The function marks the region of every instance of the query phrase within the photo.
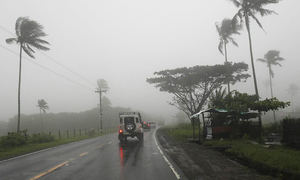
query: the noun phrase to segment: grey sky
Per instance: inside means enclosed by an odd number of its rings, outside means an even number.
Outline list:
[[[223,63],[224,59],[218,51],[218,38],[215,28],[215,22],[220,21],[226,17],[231,18],[237,9],[227,0],[153,0],[149,1],[139,0],[18,0],[0,0],[0,25],[13,32],[16,19],[21,16],[27,16],[43,25],[48,35],[47,39],[51,44],[51,50],[46,54],[92,81],[95,85],[98,78],[106,79],[111,89],[108,95],[114,106],[130,107],[156,114],[169,115],[176,110],[167,104],[169,96],[159,91],[145,82],[146,78],[152,76],[153,72],[177,67]],[[269,6],[280,14],[265,17],[261,20],[266,32],[260,30],[256,24],[252,23],[254,50],[255,59],[262,57],[269,49],[278,49],[286,59],[282,68],[275,67],[274,94],[284,100],[289,100],[286,92],[287,86],[291,83],[300,84],[299,49],[300,45],[299,36],[300,29],[299,12],[300,1],[294,0],[285,0],[275,6]],[[22,113],[38,113],[36,106],[38,98],[44,98],[49,104],[51,112],[72,111],[82,111],[94,107],[98,102],[98,96],[91,90],[69,82],[35,65],[24,59],[22,89]],[[0,120],[9,118],[17,113],[17,93],[18,57],[0,48],[0,81],[2,85],[0,89]],[[247,35],[244,30],[241,36],[235,38],[241,47],[229,46],[229,60],[250,63]],[[36,62],[87,86],[92,86],[58,66],[41,53],[37,53]],[[268,77],[266,66],[256,62],[260,95],[266,97],[266,89],[263,83]],[[0,28],[0,44],[14,51],[18,51],[17,46],[5,44],[5,38],[13,36]],[[247,83],[239,83],[234,87],[254,94],[253,80],[249,79]]]

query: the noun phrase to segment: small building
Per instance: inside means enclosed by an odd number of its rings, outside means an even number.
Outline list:
[[[190,117],[192,119],[196,119],[200,122],[202,121],[203,132],[202,136],[206,139],[219,138],[227,138],[232,136],[236,137],[237,136],[242,136],[245,134],[252,136],[256,136],[257,134],[256,129],[257,131],[258,124],[248,120],[258,117],[258,113],[254,112],[243,112],[229,111],[225,109],[209,108],[211,109],[203,110],[195,114]],[[199,138],[201,136],[199,131]]]

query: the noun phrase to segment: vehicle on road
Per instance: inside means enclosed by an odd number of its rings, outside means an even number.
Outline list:
[[[156,127],[156,122],[148,122],[149,125],[151,129],[155,129]]]
[[[127,137],[131,137],[132,138],[136,137],[141,141],[143,141],[143,122],[141,116],[142,115],[138,112],[121,112],[120,114],[119,112],[119,117],[120,121],[118,137],[121,143],[125,142],[127,141]]]
[[[144,121],[143,122],[143,129],[150,129],[150,124],[148,122]]]

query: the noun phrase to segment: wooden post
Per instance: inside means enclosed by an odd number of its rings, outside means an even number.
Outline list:
[[[60,128],[58,134],[59,132],[59,139],[61,139],[61,135]]]
[[[69,130],[67,130],[67,138],[69,138]]]

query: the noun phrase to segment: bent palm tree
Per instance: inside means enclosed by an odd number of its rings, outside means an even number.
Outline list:
[[[31,20],[26,17],[20,17],[16,20],[15,29],[16,37],[14,38],[9,38],[5,41],[9,44],[14,43],[14,42],[20,45],[19,62],[19,72],[18,93],[18,115],[17,132],[20,132],[20,114],[21,110],[20,106],[20,102],[21,80],[22,58],[22,51],[24,51],[29,57],[34,58],[33,54],[36,52],[32,49],[35,48],[39,50],[49,50],[49,48],[43,45],[47,45],[50,43],[40,38],[46,36],[46,35],[43,31],[43,26],[38,23],[35,21]]]
[[[248,34],[249,44],[250,50],[251,62],[253,74],[255,90],[257,97],[259,97],[259,93],[258,92],[256,76],[253,57],[252,41],[251,37],[250,26],[250,18],[252,18],[259,26],[259,27],[263,29],[262,25],[256,16],[257,12],[258,13],[262,16],[273,14],[276,14],[276,12],[268,9],[266,9],[263,7],[269,4],[274,4],[279,2],[279,0],[229,0],[232,1],[237,8],[239,8],[238,12],[235,14],[232,20],[234,25],[238,25],[237,24],[241,25],[245,23]]]
[[[264,56],[264,58],[262,58],[256,59],[261,62],[266,63],[267,67],[268,67],[269,75],[269,79],[271,95],[272,99],[274,97],[273,95],[272,78],[274,77],[274,73],[272,69],[272,66],[276,66],[277,65],[281,66],[282,65],[278,62],[284,60],[284,58],[280,57],[280,51],[274,50],[269,50]],[[276,120],[276,118],[275,111],[273,111],[273,116],[275,122]]]
[[[234,24],[233,24],[231,19],[224,19],[221,24],[221,25],[216,24],[216,28],[219,36],[220,41],[219,42],[218,48],[221,54],[224,55],[225,59],[225,63],[229,62],[228,61],[227,50],[227,45],[230,41],[233,45],[238,46],[237,42],[232,38],[232,35],[236,34],[240,34],[238,31],[240,30],[240,26],[238,27],[234,27]],[[230,92],[230,83],[229,81],[227,85],[228,87],[228,95]],[[224,49],[224,54],[223,52]]]
[[[41,100],[38,100],[38,104],[37,107],[39,107],[41,120],[41,129],[43,132],[43,123],[42,116],[42,112],[45,113],[46,113],[46,110],[49,109],[48,103],[43,99],[39,99]]]
[[[259,94],[257,84],[254,62],[253,54],[252,43],[250,28],[250,19],[253,19],[259,26],[259,27],[263,29],[262,25],[256,16],[257,12],[258,13],[262,16],[273,14],[276,14],[276,12],[265,8],[263,7],[270,4],[275,4],[279,2],[279,0],[230,0],[238,9],[239,7],[238,12],[234,15],[233,20],[233,24],[239,24],[241,25],[245,23],[248,35],[250,52],[252,70],[253,74],[254,83],[255,91],[257,98],[259,98]],[[261,135],[262,124],[261,120],[261,116],[259,116],[259,119],[260,133]]]
[[[269,80],[271,93],[271,97],[273,98],[273,94],[272,79],[274,77],[274,73],[272,69],[272,66],[277,66],[275,65],[283,66],[278,62],[284,60],[284,58],[280,57],[280,51],[274,50],[269,50],[264,56],[264,58],[260,58],[256,60],[261,62],[266,63],[267,67],[268,67],[269,75]]]

